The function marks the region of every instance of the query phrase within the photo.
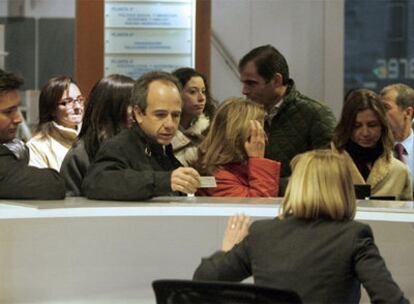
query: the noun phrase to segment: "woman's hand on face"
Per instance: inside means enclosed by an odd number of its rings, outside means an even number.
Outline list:
[[[229,218],[226,230],[224,236],[222,246],[222,250],[227,252],[233,248],[237,244],[243,240],[248,233],[249,228],[250,224],[250,218],[242,214],[236,215]]]
[[[248,139],[245,143],[245,149],[248,156],[249,157],[259,157],[263,158],[265,154],[265,145],[266,139],[265,141],[266,136],[263,128],[261,123],[259,121],[255,120],[251,120],[250,123],[250,135]]]

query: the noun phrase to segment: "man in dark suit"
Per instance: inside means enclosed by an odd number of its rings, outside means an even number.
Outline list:
[[[82,184],[83,192],[90,199],[121,200],[144,200],[155,196],[168,195],[174,192],[194,193],[199,185],[199,173],[192,168],[183,168],[173,154],[171,142],[178,128],[181,112],[182,104],[179,81],[170,74],[165,72],[151,72],[141,76],[135,83],[132,94],[133,114],[136,124],[129,129],[123,131],[103,144],[98,151],[94,162],[91,166]]]
[[[409,168],[411,175],[413,175],[414,169],[414,137],[412,125],[414,110],[414,89],[404,84],[393,84],[383,88],[380,93],[381,101],[382,101],[387,112],[387,117],[394,137],[395,149],[395,156],[405,163]]]
[[[28,166],[29,156],[29,151],[23,142],[15,137],[19,125],[22,121],[22,115],[19,109],[20,103],[20,98],[18,90],[23,83],[22,79],[15,76],[0,69],[0,198],[25,199],[63,199],[65,196],[65,187],[63,178],[55,171],[51,169],[40,169]]]

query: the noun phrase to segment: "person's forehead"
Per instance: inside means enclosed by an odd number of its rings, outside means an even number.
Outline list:
[[[361,121],[370,120],[368,121],[374,120],[378,120],[377,114],[372,110],[370,109],[366,109],[357,113],[356,120]]]
[[[394,89],[391,89],[387,91],[381,96],[381,100],[386,101],[384,102],[389,102],[396,103],[396,100],[398,96],[398,92]]]
[[[157,109],[161,109],[170,110],[174,108],[181,109],[181,96],[177,87],[173,83],[165,82],[157,82],[159,83],[152,82],[149,87],[147,102],[147,106],[153,110]]]
[[[4,109],[9,108],[14,106],[18,106],[20,103],[20,95],[18,91],[17,90],[13,90],[11,91],[1,92],[0,95],[0,109]]]
[[[245,79],[252,79],[257,80],[264,79],[258,74],[257,69],[257,68],[254,62],[253,61],[249,61],[241,70],[240,76],[242,80]]]
[[[64,91],[63,96],[66,97],[77,97],[81,95],[81,94],[80,90],[76,84],[72,83],[70,83],[67,90]]]
[[[188,87],[198,87],[203,86],[204,88],[204,81],[202,77],[198,76],[194,76],[189,79],[185,86]]]
[[[153,94],[160,94],[175,93],[175,92],[179,93],[178,89],[175,84],[169,81],[163,80],[154,80],[149,84],[148,89],[148,95]]]

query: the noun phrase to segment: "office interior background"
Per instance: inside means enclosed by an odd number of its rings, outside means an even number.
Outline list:
[[[242,95],[237,69],[237,62],[249,49],[264,44],[272,44],[286,56],[290,66],[292,78],[303,93],[317,99],[325,101],[333,110],[337,117],[340,113],[344,92],[354,87],[365,87],[378,91],[386,84],[400,82],[412,85],[414,77],[413,38],[414,0],[376,0],[372,1],[350,0],[212,0],[211,23],[211,90],[217,100]],[[74,76],[76,0],[1,0],[0,5],[0,67],[19,73],[25,78],[23,101],[27,108],[24,112],[29,123],[34,124],[37,117],[36,102],[38,89],[53,75],[64,74]]]
[[[388,83],[401,82],[413,86],[414,72],[414,0],[211,0],[211,68],[210,73],[211,91],[217,100],[242,94],[237,69],[238,60],[251,49],[261,44],[272,44],[285,55],[290,66],[291,75],[300,91],[309,96],[326,102],[339,117],[344,94],[350,88],[365,87],[378,91]],[[75,219],[48,219],[41,223],[34,220],[27,221],[27,226],[19,226],[19,221],[2,221],[5,236],[16,230],[21,233],[17,242],[10,236],[16,246],[5,250],[0,269],[6,269],[0,278],[4,284],[1,290],[5,298],[13,298],[22,302],[45,303],[48,298],[60,303],[92,303],[92,296],[96,294],[108,298],[107,303],[126,290],[131,292],[131,304],[137,293],[148,303],[154,303],[148,280],[155,273],[157,278],[191,274],[202,255],[213,251],[218,246],[225,223],[224,217],[216,225],[213,219],[191,217],[181,218],[141,218],[139,222],[130,217],[107,220],[85,218]],[[24,76],[23,110],[29,124],[36,125],[38,91],[48,78],[59,73],[74,76],[76,0],[0,0],[0,67]],[[409,295],[413,294],[410,279],[414,244],[411,240],[414,228],[411,223],[376,222],[372,224],[387,262],[403,282],[401,286]],[[40,263],[32,263],[23,249],[33,249],[32,258]],[[177,252],[180,247],[187,254],[182,256],[164,253]],[[153,262],[137,261],[135,256],[143,256]],[[44,285],[51,286],[46,295],[41,293]],[[137,286],[146,286],[145,292],[136,291]],[[75,292],[79,299],[73,296],[74,285],[80,289]],[[10,273],[16,274],[14,278],[4,277]],[[93,244],[105,244],[100,248],[95,248]],[[90,270],[81,277],[83,268]],[[174,239],[169,236],[180,235],[180,239]],[[112,231],[107,236],[101,231]],[[104,303],[100,297],[95,303]],[[17,293],[23,289],[27,295]],[[141,241],[146,246],[137,246]],[[202,232],[205,239],[198,237]]]

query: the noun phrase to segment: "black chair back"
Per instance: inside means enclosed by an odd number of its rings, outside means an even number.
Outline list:
[[[302,303],[298,294],[292,291],[281,290],[249,284],[239,283],[181,280],[156,280],[152,284],[156,297],[157,304],[263,304],[286,303]]]

